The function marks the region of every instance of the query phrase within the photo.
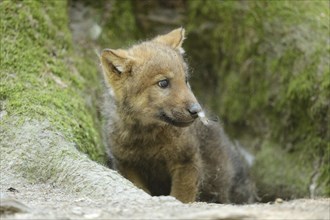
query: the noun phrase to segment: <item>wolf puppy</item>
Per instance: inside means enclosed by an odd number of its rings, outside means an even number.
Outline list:
[[[188,69],[183,57],[182,45],[184,38],[184,29],[179,28],[165,35],[159,36],[150,41],[143,42],[126,50],[120,49],[105,49],[101,55],[101,61],[106,87],[104,112],[107,122],[105,129],[109,151],[113,165],[122,175],[149,194],[154,195],[170,195],[185,203],[198,200],[203,201],[226,203],[240,203],[251,202],[253,198],[252,184],[250,183],[244,161],[237,150],[228,140],[219,124],[211,121],[206,126],[198,118],[202,110],[188,83]]]

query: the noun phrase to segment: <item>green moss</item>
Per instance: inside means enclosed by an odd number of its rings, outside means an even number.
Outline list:
[[[112,7],[111,11],[106,12],[103,7],[103,13],[108,13],[107,19],[103,26],[104,29],[100,37],[99,41],[103,48],[120,48],[136,42],[140,32],[139,33],[138,29],[133,11],[132,0],[113,0],[112,3]]]
[[[1,16],[1,86],[0,97],[2,105],[2,111],[8,112],[4,119],[9,121],[11,116],[26,118],[47,119],[58,129],[64,133],[69,140],[75,142],[80,150],[89,154],[92,159],[104,162],[104,151],[100,144],[100,137],[95,128],[94,122],[82,96],[82,89],[86,84],[87,79],[75,70],[75,63],[70,32],[68,28],[67,5],[66,1],[1,1]]]
[[[227,129],[233,137],[238,138],[249,136],[250,140],[257,138],[261,139],[261,144],[252,145],[252,140],[246,144],[254,146],[253,150],[266,162],[269,157],[263,143],[273,142],[274,152],[284,151],[287,155],[305,162],[307,166],[325,155],[329,159],[329,145],[330,135],[329,129],[330,119],[329,101],[330,97],[330,64],[329,25],[330,11],[328,1],[221,1],[190,1],[188,7],[189,13],[188,26],[187,53],[191,55],[193,68],[198,74],[198,80],[193,81],[193,88],[196,88],[198,97],[222,116]],[[330,184],[329,169],[329,160],[326,160],[320,169],[322,174],[319,180],[322,186]],[[305,176],[306,181],[295,183],[297,188],[301,189],[299,194],[296,190],[297,195],[308,195],[306,185],[312,174]],[[265,175],[263,181],[271,183],[274,179],[272,175]],[[269,163],[265,163],[266,168],[273,169]],[[291,180],[283,178],[283,184]],[[290,158],[284,157],[283,163]],[[329,191],[325,195],[330,196]],[[306,165],[301,163],[302,168]],[[295,173],[288,172],[294,176]]]

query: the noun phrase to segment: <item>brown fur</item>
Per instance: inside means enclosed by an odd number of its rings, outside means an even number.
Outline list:
[[[125,177],[131,181],[138,187],[152,195],[171,195],[183,202],[192,202],[198,200],[225,203],[233,202],[240,203],[250,202],[253,198],[253,187],[249,180],[246,168],[242,159],[237,150],[228,140],[221,127],[217,122],[211,122],[207,126],[202,124],[200,120],[196,120],[197,114],[201,109],[187,82],[188,71],[182,55],[183,50],[181,46],[184,39],[184,29],[180,28],[173,31],[168,34],[159,36],[154,39],[134,46],[127,50],[115,50],[107,49],[102,52],[101,59],[106,86],[104,114],[107,120],[106,131],[107,142],[114,167]],[[163,80],[168,80],[169,86],[163,89],[158,83]]]

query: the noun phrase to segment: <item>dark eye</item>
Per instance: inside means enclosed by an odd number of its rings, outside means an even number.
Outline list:
[[[161,88],[167,88],[169,85],[169,80],[167,79],[163,79],[165,80],[162,80],[158,82],[158,86]]]

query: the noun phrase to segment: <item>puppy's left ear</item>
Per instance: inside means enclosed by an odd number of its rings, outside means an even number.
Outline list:
[[[123,72],[127,64],[128,59],[129,60],[127,51],[120,49],[115,50],[111,49],[105,49],[102,51],[101,58],[101,63],[104,70],[110,73],[115,73],[119,75]]]
[[[102,52],[100,57],[103,70],[103,74],[106,81],[106,82],[110,83],[110,85],[114,82],[124,78],[128,75],[131,70],[132,65],[134,61],[132,57],[128,55],[128,51],[120,49],[104,49]]]
[[[184,28],[179,28],[172,31],[167,34],[163,35],[161,35],[153,39],[152,41],[159,43],[164,44],[178,51],[182,54],[184,53],[184,51],[182,47],[182,44],[185,38],[185,32]]]

